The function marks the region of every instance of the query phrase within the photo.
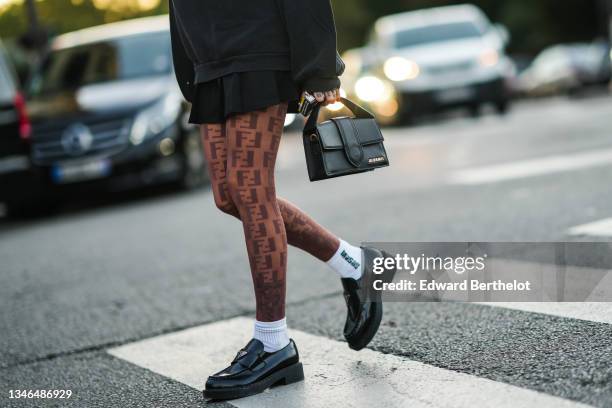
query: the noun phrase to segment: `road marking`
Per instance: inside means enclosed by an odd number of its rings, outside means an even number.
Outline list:
[[[503,164],[478,167],[469,169],[458,170],[451,174],[448,180],[448,184],[469,185],[478,185],[525,178],[592,167],[604,165],[612,165],[612,149],[587,152],[563,155],[552,156]]]
[[[388,407],[462,407],[469,408],[482,406],[509,407],[587,407],[582,404],[507,384],[431,366],[389,354],[384,354],[366,349],[359,352],[352,351],[343,343],[292,329],[291,334],[299,347],[306,377],[304,382],[276,388],[259,395],[232,401],[232,405],[241,408],[264,408],[268,407],[305,408],[338,406],[355,407],[383,406]],[[246,318],[234,318],[140,341],[108,350],[111,355],[201,390],[208,375],[222,369],[242,346],[248,341],[253,321]]]
[[[573,227],[568,230],[567,234],[575,236],[583,236],[612,237],[612,218],[609,218]]]
[[[612,324],[612,302],[577,302],[573,303],[555,302],[496,302],[482,303],[481,304],[493,307],[499,307],[537,313],[545,314],[567,318],[577,319],[599,323]]]

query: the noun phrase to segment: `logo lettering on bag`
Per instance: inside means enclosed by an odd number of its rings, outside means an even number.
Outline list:
[[[380,157],[369,158],[368,161],[369,164],[373,164],[382,162],[386,161],[385,157],[383,156],[378,156]]]

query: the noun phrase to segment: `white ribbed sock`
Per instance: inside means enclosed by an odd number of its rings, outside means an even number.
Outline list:
[[[363,273],[363,269],[362,248],[354,246],[340,239],[340,245],[337,251],[327,263],[327,264],[343,278],[348,278],[359,279]]]
[[[255,321],[253,338],[263,342],[265,352],[275,352],[283,348],[289,344],[289,339],[287,330],[286,317],[280,320],[272,322],[265,322]]]

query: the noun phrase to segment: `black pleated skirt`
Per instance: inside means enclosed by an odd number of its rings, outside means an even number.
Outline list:
[[[215,123],[224,123],[231,114],[245,113],[266,108],[284,102],[289,102],[288,113],[298,113],[297,109],[299,97],[299,91],[288,71],[253,71],[249,72],[233,73],[211,81],[197,84],[194,94],[189,122],[194,124]]]

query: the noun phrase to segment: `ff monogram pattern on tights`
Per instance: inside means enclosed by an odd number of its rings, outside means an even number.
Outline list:
[[[256,296],[257,319],[261,321],[275,321],[284,317],[287,258],[287,242],[325,261],[332,257],[340,244],[337,238],[288,201],[276,197],[274,177],[274,168],[283,128],[287,105],[281,104],[263,110],[232,116],[223,124],[208,124],[201,127],[203,144],[216,205],[220,210],[242,220]]]

